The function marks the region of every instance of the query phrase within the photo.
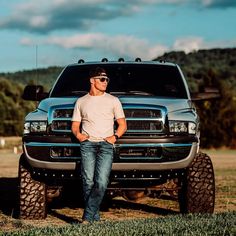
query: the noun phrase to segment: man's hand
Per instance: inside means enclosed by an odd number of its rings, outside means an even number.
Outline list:
[[[79,141],[80,142],[82,142],[88,140],[89,136],[85,134],[79,133],[78,134],[77,132],[76,137]]]
[[[116,142],[116,138],[113,134],[112,136],[106,137],[104,140],[109,143],[112,144],[114,144]]]
[[[88,139],[89,137],[88,135],[80,133],[80,122],[75,121],[73,122],[72,123],[72,129],[71,127],[72,132],[74,135],[79,141],[80,142],[82,142]]]
[[[118,124],[118,127],[116,131],[116,134],[119,138],[126,132],[127,128],[127,126],[125,118],[121,118],[116,120]],[[115,135],[111,135],[113,136],[106,137],[104,140],[109,143],[114,144],[117,140],[115,136]]]

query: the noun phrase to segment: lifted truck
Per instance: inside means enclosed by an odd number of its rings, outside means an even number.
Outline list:
[[[28,114],[25,119],[23,141],[23,151],[19,163],[20,197],[20,217],[24,219],[44,219],[47,215],[47,204],[54,197],[58,196],[63,188],[63,181],[76,180],[80,183],[80,144],[71,133],[71,118],[76,100],[87,93],[89,89],[88,79],[91,68],[99,66],[105,69],[111,80],[108,86],[107,92],[119,98],[122,104],[127,121],[127,132],[116,143],[114,147],[114,158],[107,195],[112,196],[122,195],[125,199],[134,200],[145,195],[152,197],[160,197],[163,191],[167,193],[175,200],[179,201],[180,213],[210,213],[214,212],[215,192],[215,184],[213,167],[209,156],[199,151],[200,135],[198,115],[191,99],[187,84],[179,66],[175,64],[162,61],[157,62],[136,60],[131,62],[119,61],[113,63],[104,58],[101,62],[85,62],[81,59],[77,64],[68,65],[61,73],[49,93],[45,93],[42,86],[26,86],[22,97],[27,100],[41,101],[36,110]]]

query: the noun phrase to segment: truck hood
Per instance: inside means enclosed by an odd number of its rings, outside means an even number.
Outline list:
[[[144,106],[161,106],[166,108],[169,114],[170,113],[179,110],[187,109],[192,108],[192,103],[190,100],[184,99],[165,98],[155,97],[149,97],[145,96],[139,97],[136,96],[132,97],[124,97],[122,96],[118,98],[120,99],[120,100],[123,105],[132,105],[130,104],[136,105],[141,107]]]
[[[193,106],[191,101],[186,99],[161,98],[157,97],[137,96],[120,96],[118,97],[121,102],[123,106],[130,105],[132,105],[140,107],[144,106],[145,107],[150,106],[154,107],[157,106],[161,106],[166,107],[166,108],[168,112],[169,113],[180,110],[191,109]],[[75,103],[78,98],[76,97],[62,97],[58,98],[49,98],[42,100],[37,108],[47,113],[49,109],[53,107],[74,107]]]
[[[53,107],[74,107],[75,103],[78,98],[76,97],[61,97],[59,98],[48,98],[41,101],[38,107],[38,109],[43,110],[41,111],[47,112]]]

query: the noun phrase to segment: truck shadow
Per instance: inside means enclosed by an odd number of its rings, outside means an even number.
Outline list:
[[[18,178],[0,178],[0,213],[10,217],[17,218],[19,217],[19,197]],[[62,194],[61,196],[53,200],[49,205],[49,209],[48,213],[53,216],[57,218],[62,220],[67,223],[74,223],[77,221],[72,217],[65,215],[67,214],[62,214],[55,211],[56,209],[71,208],[71,209],[78,208],[83,208],[83,201],[81,195],[80,188],[77,189],[73,186],[69,186]],[[101,211],[107,212],[118,209],[122,211],[122,209],[127,210],[137,210],[142,211],[146,213],[155,213],[162,216],[179,213],[176,211],[146,204],[124,200],[122,198],[114,199],[109,199],[105,198],[102,204]]]
[[[18,178],[0,178],[0,212],[8,216],[15,217],[17,217],[18,211]]]
[[[167,209],[156,206],[151,206],[147,204],[143,203],[134,202],[120,199],[113,199],[110,204],[111,204],[109,208],[110,209],[118,209],[135,210],[142,211],[146,213],[151,213],[161,215],[163,216],[172,214],[176,214],[179,212],[169,209]]]

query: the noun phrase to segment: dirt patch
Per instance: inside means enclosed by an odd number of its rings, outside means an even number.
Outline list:
[[[18,181],[17,177],[18,169],[18,162],[20,154],[14,153],[12,149],[7,150],[0,150],[0,228],[3,230],[11,230],[19,228],[26,228],[30,225],[38,226],[55,225],[63,225],[80,222],[82,214],[82,201],[79,199],[74,191],[68,193],[59,200],[52,203],[46,220],[36,221],[18,220],[14,217],[17,211]],[[136,218],[159,217],[179,213],[179,207],[177,202],[173,201],[145,197],[135,201],[127,201],[120,197],[117,197],[110,201],[105,202],[102,207],[101,214],[103,220],[118,220]],[[211,156],[215,170],[216,188],[216,197],[215,212],[236,211],[236,151],[228,150],[205,151]]]

